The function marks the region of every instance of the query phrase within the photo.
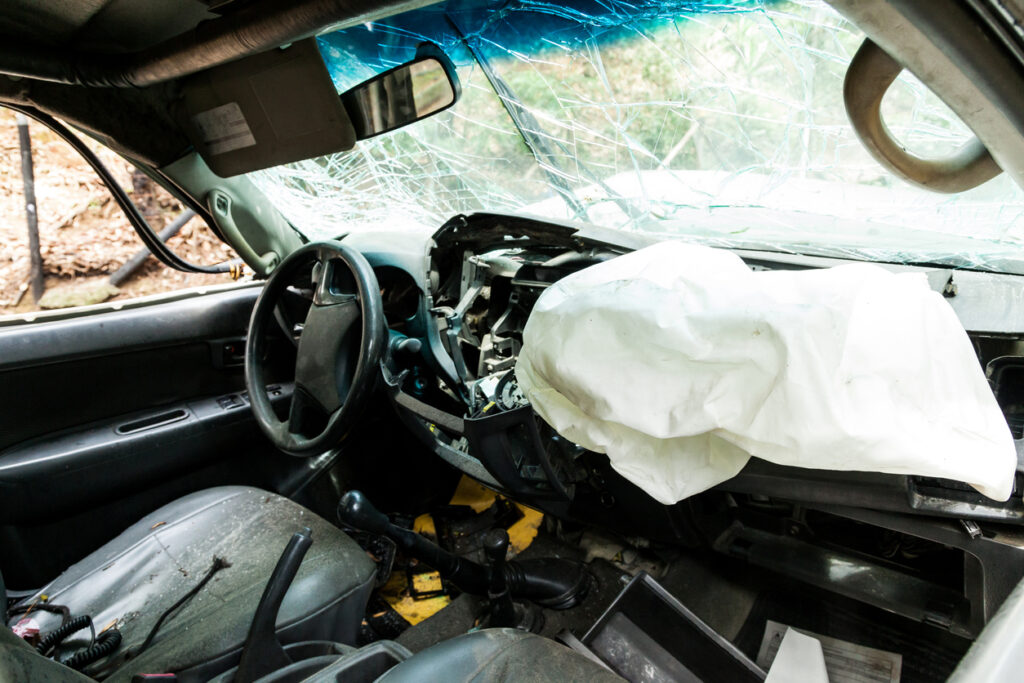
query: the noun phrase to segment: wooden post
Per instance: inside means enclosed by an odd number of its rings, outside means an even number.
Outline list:
[[[144,262],[151,253],[145,246],[126,261],[118,270],[111,274],[108,281],[111,285],[119,286],[133,274]],[[158,238],[161,242],[165,242],[179,232],[184,225],[196,215],[191,209],[185,209],[174,221],[158,234]]]
[[[33,299],[37,304],[43,294],[44,288],[44,282],[38,230],[38,224],[34,180],[34,175],[30,136],[27,117],[19,113],[16,117],[19,139],[26,215],[28,232],[28,241],[30,253],[30,280]]]

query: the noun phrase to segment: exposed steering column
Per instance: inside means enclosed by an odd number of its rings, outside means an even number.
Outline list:
[[[245,378],[255,419],[263,431],[279,449],[296,456],[312,456],[327,450],[347,433],[373,385],[387,338],[387,328],[377,279],[370,265],[359,252],[337,241],[309,243],[287,257],[269,278],[253,310],[245,352]],[[288,417],[283,421],[275,414],[266,391],[265,363],[268,331],[278,326],[273,313],[284,290],[295,283],[296,276],[311,266],[312,270],[312,301],[298,341],[294,391]]]

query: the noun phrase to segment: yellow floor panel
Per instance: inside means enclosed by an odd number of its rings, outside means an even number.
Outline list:
[[[413,531],[417,533],[428,537],[432,540],[437,541],[437,536],[436,529],[434,521],[431,515],[427,514],[423,514],[414,519]]]
[[[409,622],[414,625],[438,612],[451,602],[447,595],[416,600],[410,594],[408,582],[404,572],[394,572],[389,580],[380,590],[381,597]],[[514,556],[527,548],[538,534],[543,518],[543,513],[516,503],[523,516],[508,529],[510,540],[510,556]],[[464,475],[448,504],[469,507],[476,513],[480,514],[490,508],[498,497],[496,493]],[[440,576],[435,572],[414,575],[415,589],[419,591],[439,590],[441,586]],[[436,541],[437,535],[434,520],[428,513],[416,518],[413,525],[414,531]]]
[[[414,599],[409,593],[407,578],[404,572],[394,572],[389,580],[380,590],[381,597],[394,609],[411,624],[415,625],[443,609],[450,603],[450,599],[445,595],[418,600]],[[441,587],[440,575],[435,573],[413,576],[419,590],[435,590]],[[433,580],[425,578],[420,577],[433,577]]]
[[[496,493],[467,476],[463,476],[460,481],[449,503],[454,506],[467,506],[471,508],[478,514],[483,512],[492,506],[497,497]]]
[[[510,556],[517,555],[526,549],[536,537],[543,520],[543,513],[517,503],[517,506],[523,514],[522,518],[515,523],[507,530],[510,538]]]
[[[510,556],[514,556],[524,550],[532,543],[538,532],[543,519],[543,513],[517,503],[516,505],[524,516],[508,529],[510,540]],[[468,506],[478,514],[483,512],[492,506],[499,495],[467,476],[463,476],[449,504]],[[432,521],[430,527],[436,538]]]

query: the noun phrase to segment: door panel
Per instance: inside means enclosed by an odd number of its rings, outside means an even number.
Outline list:
[[[300,462],[277,452],[258,430],[249,410],[240,355],[251,309],[261,288],[240,288],[126,310],[85,315],[65,320],[0,328],[0,568],[9,587],[27,588],[39,585],[122,530],[143,514],[191,490],[218,484],[247,484],[270,488]],[[283,336],[271,353],[277,364],[271,377],[286,377],[293,357]],[[277,400],[288,400],[290,385],[278,383]]]
[[[217,359],[209,341],[244,337],[250,312],[260,289],[250,287],[116,312],[107,312],[51,322],[0,328],[0,449],[36,436],[103,418],[205,394],[215,394],[239,389],[244,379],[241,365],[225,365]]]

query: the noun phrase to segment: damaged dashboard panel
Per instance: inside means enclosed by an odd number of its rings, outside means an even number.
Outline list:
[[[435,234],[420,281],[426,283],[417,313],[401,332],[422,341],[421,357],[394,354],[385,376],[400,417],[442,459],[490,487],[568,522],[594,524],[613,533],[642,535],[642,543],[706,545],[769,570],[800,574],[808,582],[962,635],[976,634],[1019,577],[1020,535],[1014,527],[1024,521],[1023,484],[1006,421],[1016,414],[1013,373],[1024,364],[1021,341],[971,332],[969,342],[956,318],[944,321],[957,329],[961,365],[997,435],[991,465],[1009,479],[988,482],[1015,491],[1004,503],[985,496],[967,484],[940,475],[825,469],[779,464],[744,454],[739,473],[705,492],[668,504],[618,470],[611,458],[565,428],[542,419],[544,409],[523,380],[523,368],[534,360],[531,327],[559,291],[579,280],[645,257],[642,243],[596,229],[493,213],[453,217]],[[617,360],[598,373],[579,372],[579,380],[610,403],[644,385]],[[827,276],[829,270],[759,256],[738,265],[780,279]],[[833,569],[885,566],[886,590],[834,582]],[[654,334],[618,324],[620,338],[597,335],[607,349],[628,338],[652,357],[667,353]],[[929,295],[921,269],[895,268],[921,287],[916,296]],[[664,417],[672,410],[637,401],[636,409]],[[943,429],[964,421],[948,412],[933,419]],[[979,369],[988,365],[997,388],[995,400]],[[637,309],[642,296],[619,299],[618,308]],[[893,365],[909,360],[902,351],[878,358]],[[560,353],[568,369],[583,358],[572,351]],[[606,291],[594,298],[597,308],[615,304]],[[669,271],[698,274],[676,258]],[[924,367],[933,356],[923,353],[911,362]],[[804,557],[795,569],[784,558]],[[869,378],[873,368],[853,365]],[[665,312],[666,324],[682,317]],[[972,450],[959,461],[974,463]],[[670,480],[670,470],[656,473]],[[949,305],[939,297],[936,308]],[[846,415],[856,426],[858,415]]]
[[[591,443],[561,426],[538,418],[543,409],[522,386],[527,321],[538,316],[538,301],[582,275],[580,271],[595,265],[591,272],[630,262],[618,257],[629,251],[598,231],[578,231],[561,225],[491,214],[477,214],[452,220],[436,235],[431,257],[431,294],[426,312],[442,363],[435,381],[425,371],[401,385],[404,391],[416,391],[416,398],[459,418],[444,427],[432,420],[431,439],[445,441],[444,450],[481,469],[473,475],[530,500],[572,508],[584,500],[613,509],[617,498],[627,493],[659,507],[679,499],[661,494],[620,470]],[[980,473],[975,456],[969,472],[895,466],[888,470],[897,473],[889,486],[872,488],[878,508],[928,510],[940,514],[1009,519],[1018,517],[1019,499],[999,504],[991,498],[1005,498],[1014,484],[1016,459],[1013,442],[1002,415],[991,396],[962,328],[957,327],[960,337],[955,342],[971,401],[981,401],[974,416],[988,421],[987,470]],[[853,460],[851,465],[789,461],[809,478],[842,481],[844,474],[835,470],[886,471],[876,463]],[[631,389],[628,371],[617,376],[584,373],[591,396],[614,397]],[[744,477],[728,479],[749,460],[749,452],[739,452],[731,472],[690,491],[686,496],[727,479],[738,490],[753,490]],[[651,334],[618,325],[639,344],[633,352],[642,358],[663,351]],[[645,405],[634,396],[632,401],[652,415],[663,416],[672,412],[669,407]],[[784,471],[767,479],[780,485],[773,490],[784,496],[785,482],[796,481]],[[946,406],[945,418],[931,417],[951,430],[958,408]],[[964,485],[964,480],[987,487],[988,499]],[[580,353],[561,352],[567,364],[580,361]],[[791,278],[801,271],[777,271],[775,278]],[[666,468],[651,467],[655,479],[665,478]],[[613,305],[635,309],[635,297]],[[947,330],[959,324],[947,310]],[[826,272],[805,270],[798,280]],[[607,293],[596,298],[598,309],[608,301]],[[878,362],[898,363],[892,353]],[[765,265],[755,265],[760,275],[768,275]],[[824,467],[820,476],[804,467]],[[870,378],[871,368],[863,366],[860,374]],[[607,347],[612,338],[596,336]],[[919,296],[932,295],[923,284]],[[923,354],[917,366],[928,365]],[[845,418],[858,419],[853,410]],[[913,441],[908,432],[904,445]]]
[[[572,481],[585,473],[573,463],[583,450],[548,431],[542,434],[533,411],[518,382],[514,368],[522,349],[523,331],[530,312],[544,288],[575,270],[612,254],[601,254],[595,250],[581,254],[571,251],[558,254],[519,247],[494,249],[478,256],[470,255],[464,259],[458,284],[459,296],[455,307],[436,307],[433,312],[446,349],[453,359],[467,407],[466,446],[470,453],[502,453],[498,457],[485,459],[485,465],[499,482],[520,481],[531,495],[564,500],[571,499]]]

